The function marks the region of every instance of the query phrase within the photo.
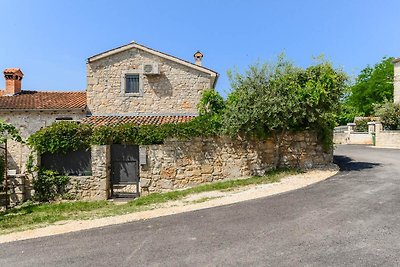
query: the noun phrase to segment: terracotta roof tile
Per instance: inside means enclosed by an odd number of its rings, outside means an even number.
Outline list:
[[[18,68],[7,68],[2,72],[7,73],[13,73],[20,72],[22,71]]]
[[[133,123],[139,125],[157,125],[175,123],[173,124],[179,123],[188,122],[192,120],[196,116],[190,115],[163,116],[159,115],[150,115],[148,116],[91,116],[86,118],[82,120],[82,124],[83,123],[89,124],[93,126],[100,126],[104,125],[107,126],[111,126],[123,124],[128,123]]]
[[[0,96],[0,109],[13,110],[53,110],[78,109],[84,109],[86,106],[86,92],[49,92],[27,91],[23,91],[17,95],[9,96]]]

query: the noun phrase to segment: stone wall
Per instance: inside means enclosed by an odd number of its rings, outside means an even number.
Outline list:
[[[379,122],[368,122],[368,133],[357,133],[353,132],[352,127],[354,127],[354,123],[348,123],[349,129],[343,133],[334,133],[334,144],[356,144],[373,145],[377,147],[386,148],[400,148],[400,131],[398,130],[391,131],[387,130],[384,130],[382,124]]]
[[[14,206],[21,203],[27,199],[27,196],[30,196],[31,183],[30,182],[23,173],[18,175],[14,176],[8,176],[8,187],[10,195],[9,198],[9,202],[11,206]]]
[[[376,134],[376,145],[377,147],[388,148],[400,148],[400,131],[377,131]]]
[[[0,112],[0,119],[15,126],[20,132],[21,137],[25,140],[32,134],[44,127],[48,126],[55,122],[56,118],[65,117],[72,117],[75,121],[85,117],[85,112],[73,112],[61,111],[57,112],[45,111],[11,111],[9,112]],[[30,151],[27,145],[19,143],[9,140],[7,145],[8,151],[8,169],[17,169],[17,173],[24,173],[28,156]]]
[[[68,188],[68,193],[75,195],[77,199],[88,200],[103,200],[109,198],[110,186],[110,146],[92,146],[91,150],[92,168],[92,176],[70,176],[70,182]]]
[[[219,181],[225,179],[256,175],[262,175],[269,169],[276,167],[278,161],[276,155],[274,142],[270,139],[262,141],[255,140],[247,141],[239,141],[224,137],[203,139],[199,138],[188,141],[168,140],[162,145],[154,145],[146,146],[147,152],[147,164],[141,166],[140,175],[140,184],[142,193],[153,192],[159,192],[188,187],[207,182]],[[316,135],[308,133],[299,133],[286,136],[282,143],[281,150],[281,166],[291,167],[310,168],[326,165],[332,163],[332,152],[325,153],[322,146],[318,141]]]
[[[335,131],[333,136],[333,140],[334,144],[354,144],[373,145],[373,134],[375,131],[375,122],[368,122],[368,132],[356,132],[356,123],[348,123],[347,126],[340,126],[335,128]],[[347,130],[342,131],[340,130],[345,129]],[[336,131],[337,128],[340,131]]]
[[[70,180],[65,192],[70,194],[77,199],[82,200],[104,200],[109,198],[110,194],[110,146],[92,146],[91,150],[92,168],[92,176],[69,176]],[[8,186],[10,194],[10,203],[12,206],[19,204],[28,199],[34,194],[33,190],[31,178],[24,174],[18,174],[15,176],[8,176]],[[37,160],[40,167],[40,157]],[[37,173],[33,175],[37,176]]]
[[[142,195],[151,192],[160,192],[189,187],[204,183],[255,175],[262,175],[268,170],[276,167],[279,161],[281,167],[312,168],[331,164],[333,157],[332,152],[326,153],[315,134],[307,133],[288,134],[283,140],[280,149],[280,160],[278,161],[275,144],[272,139],[264,140],[233,140],[227,137],[203,138],[197,138],[185,141],[171,139],[165,141],[164,145],[155,145],[143,146],[146,150],[147,158],[146,163],[141,165],[140,172],[140,186]],[[70,176],[70,181],[67,192],[75,195],[78,199],[89,200],[98,200],[107,199],[110,195],[110,146],[92,146],[91,152],[92,160],[92,176]],[[21,191],[28,192],[22,183],[15,187],[22,186]],[[21,197],[19,194],[14,197]]]
[[[183,114],[197,114],[196,106],[200,98],[203,91],[211,87],[211,79],[210,75],[194,69],[148,53],[137,48],[133,48],[92,62],[87,63],[87,102],[89,110],[93,114],[131,114],[135,113],[168,114],[174,113]],[[140,96],[135,96],[127,94],[122,91],[122,81],[125,73],[130,71],[140,73],[142,63],[158,63],[160,71],[159,75],[146,75],[140,74],[140,79],[142,79],[143,91]]]
[[[373,143],[373,138],[371,133],[366,132],[362,132],[358,133],[359,132],[354,132],[350,133],[346,132],[347,133],[334,133],[334,138],[333,140],[335,144],[357,144],[372,145]]]

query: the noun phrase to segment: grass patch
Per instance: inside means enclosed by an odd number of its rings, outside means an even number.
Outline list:
[[[123,214],[146,210],[153,208],[158,204],[181,199],[189,195],[194,194],[211,191],[216,191],[231,190],[240,187],[251,185],[279,182],[282,177],[298,173],[298,170],[271,170],[263,176],[258,176],[245,179],[223,181],[201,185],[192,188],[164,193],[154,193],[139,198],[122,205],[117,205],[108,201],[73,201],[67,202],[36,204],[38,203],[27,202],[20,206],[0,213],[0,234],[40,227],[49,224],[66,220],[82,220]],[[196,203],[203,202],[209,199],[198,199]]]
[[[188,203],[193,204],[201,203],[214,199],[221,198],[219,197],[204,197],[202,198],[188,202]]]
[[[165,193],[153,193],[147,196],[142,197],[129,203],[132,205],[138,206],[163,203],[168,201],[172,201],[179,200],[191,194],[193,194],[211,191],[216,191],[231,190],[240,187],[251,185],[279,182],[281,178],[288,175],[293,174],[299,173],[299,170],[271,170],[263,176],[256,176],[245,179],[230,180],[226,181],[217,182],[201,185],[195,187],[182,190],[169,192]]]

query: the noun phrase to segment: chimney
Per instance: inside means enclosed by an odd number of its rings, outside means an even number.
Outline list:
[[[21,92],[21,83],[23,76],[23,75],[22,71],[18,68],[8,68],[4,70],[4,77],[6,81],[6,87],[4,93],[4,95],[8,95],[8,96],[17,94]]]
[[[195,63],[196,65],[201,66],[202,66],[202,62],[203,54],[199,51],[197,51],[194,55]]]

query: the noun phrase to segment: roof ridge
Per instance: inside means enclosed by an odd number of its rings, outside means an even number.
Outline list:
[[[199,68],[203,69],[216,74],[218,77],[218,73],[217,72],[213,70],[200,65],[198,65],[194,63],[184,59],[180,58],[164,52],[154,49],[144,45],[140,44],[136,42],[130,42],[130,43],[111,49],[105,51],[94,55],[86,59],[90,62],[90,60],[94,58],[102,55],[125,47],[132,46],[132,48],[136,45],[143,48],[153,51],[157,53],[163,54],[165,56],[173,58],[176,60],[182,61],[186,63],[191,65],[192,67]]]

